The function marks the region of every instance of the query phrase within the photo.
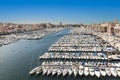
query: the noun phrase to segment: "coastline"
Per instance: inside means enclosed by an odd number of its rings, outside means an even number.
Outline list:
[[[0,36],[1,37],[0,40],[0,47],[4,46],[2,45],[7,45],[11,43],[15,43],[17,41],[22,39],[29,40],[35,40],[40,39],[46,36],[55,32],[58,32],[66,28],[44,28],[46,29],[32,31],[28,32],[20,33],[15,34],[5,35]]]

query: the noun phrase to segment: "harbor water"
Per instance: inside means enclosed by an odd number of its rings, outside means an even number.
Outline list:
[[[53,76],[49,75],[49,76],[44,75],[43,77],[42,75],[36,76],[31,76],[29,75],[29,71],[34,68],[42,62],[42,60],[39,60],[38,57],[48,51],[48,48],[53,44],[59,39],[63,36],[67,34],[69,30],[70,29],[65,29],[67,30],[63,30],[59,32],[51,34],[40,39],[34,40],[20,40],[14,43],[8,44],[10,45],[5,45],[1,47],[0,48],[0,80],[103,80],[101,79],[106,80],[119,80],[119,78],[118,77],[114,77],[110,76],[109,78],[108,76],[97,78],[96,76],[90,77],[92,76],[78,76],[74,77],[73,75],[71,76],[68,75],[64,77],[62,76],[56,76],[58,75]]]
[[[10,45],[5,45],[1,47],[0,48],[0,80],[34,80],[33,78],[29,76],[29,72],[32,68],[36,67],[36,64],[37,66],[39,62],[38,57],[46,52],[51,45],[64,35],[68,33],[69,30],[63,30],[63,31],[56,33],[54,33],[44,37],[44,38],[36,40],[20,40],[14,43],[8,44]]]

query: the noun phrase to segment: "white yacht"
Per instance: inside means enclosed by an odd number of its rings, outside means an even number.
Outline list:
[[[39,67],[37,67],[35,68],[29,72],[30,75],[35,74]]]
[[[109,76],[111,76],[111,73],[110,68],[105,68],[106,74]]]
[[[39,67],[36,71],[36,75],[38,75],[42,72],[42,68]]]
[[[87,76],[89,75],[89,68],[88,67],[84,67],[84,75]]]
[[[116,68],[117,74],[120,78],[120,68]]]
[[[63,76],[66,76],[67,74],[67,69],[63,69]]]
[[[52,73],[52,69],[48,69],[47,74],[48,75],[50,75]]]
[[[102,76],[106,76],[106,72],[104,67],[102,68],[100,68],[100,72]]]
[[[96,68],[95,71],[95,75],[99,78],[100,77],[100,73],[99,68]]]
[[[42,75],[45,75],[47,73],[47,69],[45,68],[44,67]]]
[[[62,72],[59,68],[57,71],[57,74],[58,76],[62,74]]]
[[[80,66],[79,69],[79,73],[80,77],[82,74],[83,76],[84,70],[83,66]]]
[[[76,66],[73,70],[75,78],[77,75],[78,70]]]
[[[116,77],[117,75],[116,69],[113,67],[110,68],[110,69],[113,76]]]
[[[57,73],[57,69],[53,69],[52,71],[52,75],[55,75]]]
[[[69,76],[72,75],[73,72],[72,69],[68,69]]]
[[[95,68],[93,67],[89,67],[89,72],[91,76],[94,76],[95,74]]]

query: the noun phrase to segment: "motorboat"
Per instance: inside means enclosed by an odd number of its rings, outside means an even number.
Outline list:
[[[95,75],[99,78],[100,77],[100,73],[99,68],[96,68],[95,71]]]
[[[117,75],[120,77],[120,68],[116,68]]]
[[[73,71],[70,69],[68,69],[69,76],[72,75]]]
[[[36,71],[36,75],[38,75],[42,72],[42,68],[39,67]]]
[[[111,73],[110,68],[105,68],[106,74],[109,76],[111,76]]]
[[[84,75],[87,76],[89,75],[89,68],[88,67],[84,67]]]
[[[52,72],[53,77],[57,72],[57,69],[53,69]]]
[[[39,67],[37,67],[35,68],[29,72],[30,75],[35,74]]]
[[[48,68],[47,75],[49,75],[53,72],[51,71],[53,70],[49,69]]]
[[[47,73],[47,69],[45,68],[44,67],[42,75],[45,75]]]
[[[95,71],[94,67],[89,67],[89,72],[91,76],[94,76],[95,75]]]
[[[61,75],[62,72],[60,68],[59,70],[58,68],[57,73],[58,76]]]
[[[68,71],[66,70],[68,69],[63,69],[63,77],[66,76]]]
[[[76,66],[73,70],[74,75],[76,78],[78,71],[77,67]]]
[[[82,74],[83,76],[84,70],[83,66],[80,66],[79,69],[79,73],[80,77]]]
[[[100,72],[102,76],[106,76],[106,72],[104,67],[102,68],[100,68]]]
[[[113,67],[111,67],[110,70],[111,70],[111,74],[115,77],[117,76],[117,73],[115,68]]]

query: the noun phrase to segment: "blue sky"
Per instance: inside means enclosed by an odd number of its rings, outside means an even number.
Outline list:
[[[86,24],[93,23],[102,23],[103,21],[107,22],[108,21],[112,21],[115,19],[116,19],[120,20],[120,0],[0,0],[0,22],[5,22],[22,23],[39,23],[43,22],[59,23],[60,21],[64,23],[88,23]]]

